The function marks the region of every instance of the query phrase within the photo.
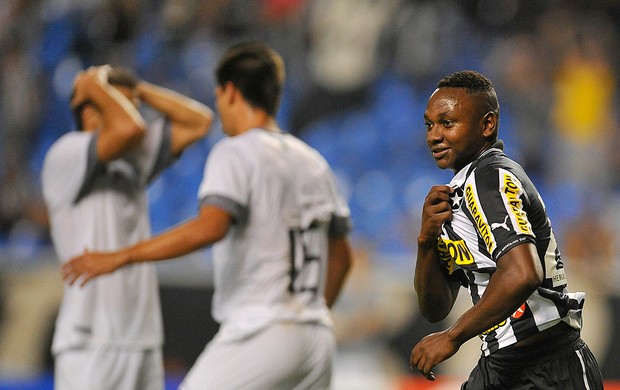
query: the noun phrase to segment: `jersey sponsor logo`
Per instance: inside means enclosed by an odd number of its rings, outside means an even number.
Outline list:
[[[524,315],[526,310],[526,303],[523,303],[510,317],[514,319],[518,319]],[[493,331],[494,331],[503,326],[506,325],[507,321],[506,319],[498,324],[480,334],[483,335],[487,335]]]
[[[564,265],[559,252],[554,232],[550,230],[551,235],[547,249],[544,258],[546,278],[551,279],[553,288],[567,284],[567,278],[564,269]]]
[[[486,246],[489,253],[492,253],[496,246],[495,241],[491,233],[491,230],[488,224],[485,216],[484,216],[476,198],[472,184],[468,184],[465,191],[467,206],[473,217],[475,221],[475,227],[485,243]]]
[[[481,333],[481,335],[487,335],[493,331],[494,331],[503,326],[507,323],[507,320],[503,320],[503,321],[496,325]]]
[[[555,286],[566,284],[566,276],[562,268],[562,271],[555,274],[551,277],[553,284],[554,287],[557,287]]]
[[[462,266],[472,264],[474,263],[474,257],[464,240],[452,240],[443,238],[439,238],[438,245],[438,250],[440,258],[444,263],[444,265],[450,274],[452,274],[456,268],[455,265]]]
[[[524,302],[511,316],[511,318],[516,319],[520,319],[518,318],[522,317],[525,312],[526,308],[526,304]]]
[[[522,317],[525,313],[526,309],[526,303],[523,303],[510,317],[513,319],[518,319]],[[482,335],[486,335],[493,331],[494,331],[503,326],[506,325],[507,321],[506,319],[498,324],[492,327],[481,334]]]
[[[503,178],[503,184],[501,190],[505,195],[506,197],[510,212],[512,213],[513,219],[516,223],[516,227],[520,232],[531,235],[533,234],[530,224],[525,213],[522,209],[522,202],[520,198],[522,191],[519,183],[514,179],[512,175],[508,173],[504,173]]]

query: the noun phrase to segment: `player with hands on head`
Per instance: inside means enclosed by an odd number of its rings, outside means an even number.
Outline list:
[[[424,337],[411,351],[410,368],[419,370],[429,380],[435,380],[434,367],[454,355],[463,343],[476,336],[482,339],[482,356],[461,389],[520,389],[524,388],[565,389],[602,389],[602,378],[596,359],[580,336],[585,292],[569,292],[563,261],[543,202],[536,188],[522,168],[503,153],[503,143],[498,139],[499,105],[495,89],[486,77],[475,71],[460,71],[443,78],[430,97],[424,114],[427,144],[439,168],[452,170],[455,174],[449,185],[433,186],[424,200],[414,279],[420,311],[431,322],[443,321],[452,309],[461,286],[469,290],[473,305],[447,329]]]
[[[216,70],[216,105],[226,137],[218,142],[209,153],[198,195],[200,206],[197,216],[150,239],[116,251],[87,252],[63,266],[63,274],[68,283],[88,286],[106,276],[135,265],[178,257],[209,245],[213,245],[214,289],[212,316],[220,325],[218,332],[195,362],[180,386],[182,390],[225,389],[326,389],[330,387],[333,360],[335,356],[335,336],[329,309],[336,301],[352,263],[348,234],[351,227],[349,207],[337,189],[333,172],[319,153],[292,135],[282,131],[275,120],[284,82],[284,64],[281,57],[269,47],[259,42],[244,42],[229,48],[221,58]]]
[[[59,260],[62,264],[85,250],[108,251],[132,244],[150,236],[147,191],[148,186],[161,171],[172,164],[186,148],[206,135],[212,122],[213,112],[207,106],[169,89],[140,80],[128,70],[105,65],[91,67],[75,76],[70,104],[78,128],[65,134],[52,144],[45,157],[42,173],[43,196],[49,213],[52,241]],[[158,285],[154,266],[140,263],[80,288],[66,283],[53,337],[54,377],[56,389],[164,389],[164,378],[162,348],[163,334]],[[142,101],[160,114],[151,124],[145,121],[138,108]]]

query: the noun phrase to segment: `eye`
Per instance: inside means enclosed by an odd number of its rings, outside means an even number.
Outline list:
[[[454,125],[454,121],[446,119],[442,121],[442,125],[445,127],[452,127]]]
[[[427,131],[430,131],[432,127],[433,123],[429,121],[425,121],[425,124],[424,124]]]

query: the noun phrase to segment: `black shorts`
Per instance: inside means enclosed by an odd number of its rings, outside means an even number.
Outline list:
[[[549,390],[553,389],[564,390],[603,390],[603,382],[598,363],[588,347],[580,337],[580,333],[576,329],[564,337],[558,338],[547,343],[520,348],[510,347],[504,348],[486,357],[481,357],[477,365],[471,373],[468,380],[461,386],[461,390],[509,390],[542,389]]]

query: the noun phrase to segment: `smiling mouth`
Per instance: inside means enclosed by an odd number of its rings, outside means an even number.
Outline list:
[[[435,149],[431,150],[432,154],[435,159],[440,159],[442,158],[448,153],[449,149],[447,148],[444,148],[440,149]]]

